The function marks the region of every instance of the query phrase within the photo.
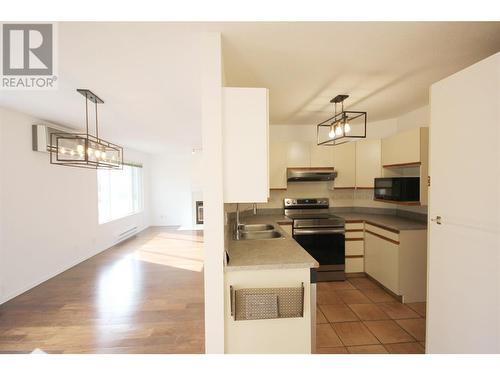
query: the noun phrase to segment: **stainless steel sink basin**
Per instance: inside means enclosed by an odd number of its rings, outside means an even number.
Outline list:
[[[272,239],[281,238],[282,234],[279,232],[275,230],[271,230],[259,231],[253,230],[255,231],[244,231],[240,232],[240,240],[249,240],[268,239]]]
[[[241,224],[240,227],[240,232],[247,232],[262,231],[266,231],[273,230],[274,226],[270,224]]]

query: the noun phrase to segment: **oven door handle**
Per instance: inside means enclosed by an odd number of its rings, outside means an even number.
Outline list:
[[[345,234],[345,229],[341,228],[325,228],[323,229],[293,229],[293,234],[296,235],[305,235],[324,234]]]

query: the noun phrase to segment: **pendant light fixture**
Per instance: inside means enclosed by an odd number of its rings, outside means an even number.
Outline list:
[[[329,146],[333,146],[351,141],[360,138],[366,138],[366,130],[367,112],[353,111],[348,111],[344,110],[344,100],[350,96],[348,95],[338,95],[329,102],[334,104],[334,116],[324,121],[317,125],[317,145]],[[337,104],[341,104],[341,111],[337,113]]]
[[[86,133],[55,133],[51,134],[50,163],[59,165],[84,168],[97,169],[122,169],[123,165],[123,148],[99,137],[98,120],[98,114],[97,110],[98,104],[105,103],[99,97],[89,90],[85,89],[77,89],[78,92],[85,97],[85,119]],[[95,135],[89,134],[89,102],[94,103],[95,109]]]

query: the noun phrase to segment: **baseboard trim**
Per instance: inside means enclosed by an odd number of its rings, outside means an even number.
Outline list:
[[[365,276],[370,280],[376,284],[386,292],[396,299],[400,302],[403,303],[403,296],[398,295],[393,292],[389,289],[383,285],[375,279],[369,275],[365,273]]]
[[[58,270],[51,273],[47,276],[45,276],[30,284],[0,299],[0,305],[1,305],[27,292],[37,286],[67,271],[81,263],[105,251],[109,250],[118,245],[136,236],[151,226],[147,226],[140,230],[132,236],[123,239],[92,254],[85,256],[66,266],[62,267]]]

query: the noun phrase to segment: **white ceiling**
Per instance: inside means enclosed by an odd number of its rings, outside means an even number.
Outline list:
[[[58,90],[38,91],[0,91],[0,105],[31,114],[44,120],[82,129],[84,125],[84,98],[76,92],[76,88],[89,88],[105,101],[99,108],[100,135],[116,143],[150,153],[174,152],[200,147],[201,141],[201,127],[199,49],[199,34],[195,28],[186,24],[158,23],[59,23],[59,46],[58,51],[59,71]]]
[[[105,104],[100,107],[100,133],[114,142],[150,153],[173,152],[201,147],[200,74],[199,31],[222,31],[225,76],[227,86],[266,87],[270,89],[270,117],[273,124],[316,124],[332,112],[329,99],[342,92],[351,95],[348,106],[355,109],[368,111],[369,121],[393,117],[426,104],[430,84],[500,50],[500,23],[331,23],[59,23],[59,89],[54,91],[0,91],[0,105],[27,113],[45,120],[77,128],[84,125],[84,99],[74,90],[87,87],[104,99]]]
[[[429,85],[500,50],[500,22],[481,23],[463,22],[419,22],[413,23],[391,22],[332,22],[328,23],[246,23],[223,25],[224,61],[227,84],[231,86],[243,86],[266,87],[270,89],[270,120],[272,124],[315,124],[327,118],[334,111],[330,99],[338,94],[348,94],[347,107],[368,112],[368,119],[374,121],[394,117],[427,104]]]

